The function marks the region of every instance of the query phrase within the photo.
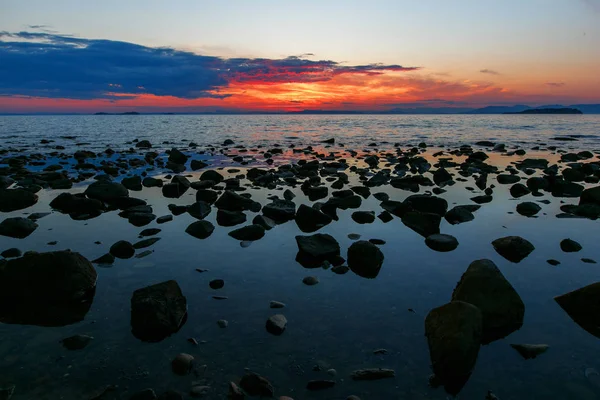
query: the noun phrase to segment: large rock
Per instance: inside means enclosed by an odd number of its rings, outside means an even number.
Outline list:
[[[225,191],[218,200],[214,204],[217,208],[229,211],[245,211],[247,210],[255,212],[259,212],[261,208],[261,204],[247,197],[243,196],[231,191]]]
[[[456,206],[448,211],[445,216],[445,218],[449,223],[453,225],[468,222],[474,220],[473,212],[478,210],[482,206],[476,205],[459,205],[461,206]]]
[[[453,236],[446,234],[435,234],[428,236],[425,240],[426,245],[433,250],[441,252],[447,252],[455,250],[459,244],[457,239]]]
[[[384,255],[378,247],[369,241],[356,241],[348,248],[348,267],[356,274],[362,277],[371,279],[377,277],[384,261]]]
[[[264,215],[270,218],[279,223],[285,222],[294,219],[296,212],[295,205],[292,201],[284,200],[274,200],[273,202],[264,206],[262,210]]]
[[[401,219],[404,224],[405,225],[419,234],[425,237],[427,237],[431,235],[440,233],[441,215],[434,213],[427,213],[415,211],[411,211],[404,214]]]
[[[231,211],[220,209],[217,212],[216,222],[221,226],[227,226],[225,227],[234,226],[246,222],[247,218],[246,214],[242,212],[236,211]]]
[[[536,215],[541,209],[541,208],[537,203],[531,202],[522,202],[517,205],[516,209],[519,214],[530,217]]]
[[[589,333],[600,338],[600,281],[587,286],[554,298],[554,299],[569,316],[572,320]]]
[[[211,205],[203,201],[197,201],[197,202],[187,207],[187,212],[192,216],[197,219],[201,220],[203,219],[210,214],[211,210]]]
[[[426,195],[412,195],[407,197],[404,202],[411,205],[412,209],[424,213],[431,213],[440,215],[442,217],[445,215],[448,207],[448,202],[444,199],[439,197]]]
[[[577,242],[571,239],[566,238],[568,239],[563,239],[560,243],[560,247],[562,251],[567,252],[577,252],[581,250],[582,246]]]
[[[331,217],[316,209],[308,206],[304,204],[301,204],[298,209],[296,213],[295,218],[296,223],[302,232],[311,233],[316,231],[330,223],[333,219]]]
[[[182,293],[180,288],[175,280],[171,280],[136,290],[133,294],[131,300],[131,322],[132,332],[134,336],[143,341],[155,342],[160,341],[178,331],[185,322],[187,315],[187,303],[186,298]]]
[[[38,224],[31,220],[27,218],[19,217],[14,217],[12,218],[7,218],[0,223],[0,236],[5,236],[9,237],[22,239],[27,237],[37,229]]]
[[[482,316],[480,310],[472,304],[459,301],[454,301],[430,311],[425,320],[425,333],[428,343],[432,368],[437,380],[443,384],[447,392],[455,396],[467,382],[475,366],[481,342],[482,324]]]
[[[179,150],[175,148],[172,148],[169,153],[169,156],[168,161],[175,164],[185,164],[189,158]]]
[[[525,310],[525,306],[519,295],[497,267],[491,260],[483,259],[471,263],[454,290],[452,297],[452,301],[463,301],[475,305],[482,313],[482,343],[486,344],[505,337],[522,327]]]
[[[89,261],[78,253],[67,251],[58,251],[43,253],[29,253],[22,257],[0,262],[0,321],[5,323],[28,324],[46,326],[63,326],[81,321],[89,310],[95,291],[97,275],[95,269]]]
[[[334,261],[339,258],[340,252],[340,247],[338,242],[330,234],[324,234],[318,233],[310,236],[296,236],[296,240],[299,250],[296,257],[296,261],[308,268],[312,268],[320,266],[325,261]]]
[[[87,198],[82,194],[61,193],[49,203],[51,207],[63,213],[69,214],[74,219],[79,220],[93,218],[99,216],[105,208],[104,204],[101,200]]]
[[[37,203],[38,199],[37,195],[27,190],[23,189],[0,189],[0,212],[9,212],[24,209],[29,207]]]
[[[141,191],[143,187],[142,186],[142,181],[141,177],[136,175],[137,176],[123,178],[121,182],[123,186],[129,190],[136,191]]]
[[[214,170],[207,170],[201,175],[200,180],[205,181],[212,181],[218,183],[219,183],[224,180],[224,177],[218,172]]]
[[[89,186],[85,191],[85,195],[89,198],[96,199],[108,203],[115,201],[122,197],[129,197],[128,189],[120,183],[104,181],[96,181]]]
[[[195,222],[191,224],[187,227],[185,232],[194,237],[200,239],[206,239],[211,235],[215,228],[213,224],[208,221],[201,220]]]
[[[494,240],[492,244],[496,251],[502,256],[511,262],[518,263],[528,256],[535,248],[530,242],[525,239],[518,236],[509,236]]]
[[[600,207],[600,186],[596,186],[596,187],[585,189],[581,194],[579,203],[580,205],[587,204],[592,204],[599,205]],[[0,197],[1,199],[1,194]]]

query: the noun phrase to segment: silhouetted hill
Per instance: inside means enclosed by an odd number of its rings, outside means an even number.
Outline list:
[[[572,108],[538,108],[534,109],[530,109],[518,112],[507,112],[503,114],[537,114],[535,115],[544,114],[584,114],[580,110]]]
[[[118,113],[114,113],[98,112],[93,115],[140,115],[140,113],[139,112],[131,111],[129,112]]]

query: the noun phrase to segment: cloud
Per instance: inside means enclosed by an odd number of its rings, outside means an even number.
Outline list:
[[[481,73],[495,75],[499,75],[501,74],[497,71],[489,69],[483,69],[479,71]]]
[[[155,48],[119,41],[88,39],[45,32],[0,32],[0,94],[52,98],[79,99],[114,99],[123,94],[130,96],[149,94],[157,96],[170,96],[186,99],[211,98],[225,98],[231,95],[220,91],[236,83],[272,85],[286,83],[327,82],[340,75],[359,75],[374,76],[392,72],[414,71],[420,68],[380,64],[346,65],[330,60],[313,61],[305,59],[310,53],[280,59],[224,58],[197,54],[171,48]]]
[[[566,85],[564,82],[547,82],[546,85],[552,87],[562,87]]]

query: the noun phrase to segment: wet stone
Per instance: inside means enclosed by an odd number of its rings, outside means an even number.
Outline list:
[[[287,320],[285,316],[281,314],[276,314],[268,318],[266,325],[266,330],[270,333],[277,336],[281,335],[285,331],[287,324]]]
[[[213,224],[208,221],[201,220],[191,224],[187,227],[185,232],[194,237],[200,239],[205,239],[209,237],[213,232],[215,228]]]
[[[582,246],[578,243],[575,241],[571,239],[565,239],[560,242],[560,247],[563,252],[577,252],[581,250]]]
[[[441,252],[447,252],[455,250],[459,246],[458,240],[454,237],[450,235],[444,234],[435,234],[428,236],[425,240],[426,245],[433,250]]]
[[[499,254],[511,262],[518,263],[528,256],[535,248],[529,241],[518,236],[509,236],[503,238],[497,239],[492,242],[492,245]]]
[[[366,241],[356,241],[348,248],[348,267],[359,276],[371,279],[375,278],[379,273],[384,260],[384,256],[380,249],[373,243]]]
[[[545,344],[511,344],[511,347],[517,351],[524,359],[534,359],[538,356],[546,352],[549,348],[549,346]]]
[[[27,237],[34,232],[38,228],[38,224],[31,220],[26,218],[21,217],[5,218],[0,224],[0,236],[5,236],[13,238],[23,239]]]
[[[131,243],[127,241],[122,240],[113,244],[110,249],[110,254],[118,258],[123,259],[128,259],[132,257],[135,253],[135,249]]]

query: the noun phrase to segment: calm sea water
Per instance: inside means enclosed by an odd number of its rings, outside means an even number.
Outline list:
[[[217,226],[215,210],[207,217],[217,228],[207,240],[198,240],[183,232],[194,219],[186,213],[168,223],[135,228],[113,211],[87,221],[76,221],[56,212],[38,221],[39,228],[25,240],[0,237],[0,250],[12,247],[38,251],[72,249],[92,260],[107,252],[110,245],[120,239],[136,242],[139,231],[149,227],[161,227],[160,240],[151,248],[155,252],[142,259],[117,260],[112,268],[98,268],[98,286],[92,306],[84,321],[60,328],[0,324],[0,386],[17,385],[13,399],[88,399],[103,386],[117,384],[123,400],[137,390],[152,386],[158,393],[171,388],[187,393],[195,379],[213,387],[208,399],[224,399],[228,381],[239,379],[247,367],[270,379],[278,394],[301,399],[343,399],[352,393],[364,399],[445,399],[444,391],[428,387],[429,355],[424,333],[424,319],[429,310],[449,301],[456,283],[473,259],[492,258],[521,296],[526,306],[524,327],[506,338],[482,347],[474,374],[461,393],[460,399],[483,399],[490,389],[501,399],[600,399],[599,341],[575,324],[554,302],[553,297],[600,280],[600,264],[583,264],[582,256],[600,261],[598,221],[556,218],[561,201],[546,194],[543,198],[522,197],[527,201],[549,199],[538,218],[527,218],[514,213],[517,202],[511,199],[507,186],[496,187],[493,202],[482,207],[472,222],[453,226],[442,220],[441,232],[455,236],[461,244],[451,253],[437,253],[426,247],[423,238],[397,220],[358,225],[349,218],[353,210],[339,211],[340,220],[319,230],[338,239],[344,257],[350,244],[349,233],[385,240],[383,268],[376,279],[364,279],[350,272],[339,276],[326,269],[305,269],[295,261],[297,247],[293,236],[303,234],[293,221],[280,225],[246,248],[226,234],[233,229]],[[542,143],[585,149],[600,148],[600,116],[102,116],[0,117],[0,144],[5,148],[27,145],[29,151],[49,151],[60,142],[71,152],[77,149],[128,148],[127,141],[147,138],[154,143],[194,141],[200,144],[219,143],[228,137],[247,145],[295,142],[309,144],[330,137],[355,148],[366,147],[369,142],[414,143],[456,144],[487,140],[532,146]],[[178,333],[158,343],[142,343],[130,333],[130,298],[133,290],[169,279],[176,279],[188,301],[189,319]],[[492,249],[492,240],[515,234],[530,240],[537,249],[520,264],[511,264]],[[196,196],[192,189],[179,199],[165,199],[157,187],[130,194],[148,201],[157,216],[169,214],[168,203],[191,204]],[[170,359],[180,352],[192,353],[205,369],[200,377],[177,377],[170,370]],[[283,301],[289,328],[277,338],[264,331],[265,320],[276,311],[268,308],[271,300]],[[353,382],[349,377],[353,370],[373,367],[394,368],[396,378],[374,382]],[[548,343],[551,350],[534,360],[523,360],[508,344],[513,343]],[[42,190],[39,202],[30,209],[2,214],[2,218],[52,210],[47,204],[62,191]],[[443,195],[451,205],[469,203],[471,182],[459,182]],[[88,334],[95,338],[85,350],[67,352],[58,340],[76,334]],[[310,379],[335,379],[335,388],[309,393],[304,387]],[[580,253],[562,253],[558,243],[567,236],[583,244]],[[253,198],[266,205],[268,196],[282,191],[248,188]],[[393,200],[402,200],[411,194],[388,186],[371,192],[388,192]],[[360,210],[382,211],[373,196],[363,202]],[[516,159],[497,154],[489,162],[503,166]],[[217,292],[208,287],[209,280],[223,278],[226,286]],[[317,275],[321,282],[312,288],[302,284],[303,277]],[[313,203],[296,187],[296,205]],[[578,142],[556,142],[552,137],[577,135]],[[192,337],[207,343],[195,347],[185,340]],[[216,326],[219,318],[230,321],[226,330]],[[48,147],[37,145],[41,139],[56,139]],[[544,155],[556,161],[557,155],[532,152],[527,157]],[[545,261],[555,257],[562,263],[554,268]],[[384,356],[372,353],[381,347],[389,351]],[[212,300],[214,294],[228,296],[228,300]],[[335,378],[325,372],[329,367],[338,371]],[[85,185],[77,185],[70,192],[83,192]],[[75,142],[59,136],[77,136]],[[567,203],[576,203],[577,199],[563,199]],[[195,268],[209,269],[201,275]],[[199,172],[188,179],[197,181]]]
[[[195,115],[166,115],[108,116],[0,116],[0,145],[36,145],[36,150],[44,150],[38,144],[41,139],[54,139],[58,145],[73,145],[73,141],[61,139],[60,136],[76,136],[79,143],[89,143],[88,148],[101,149],[108,145],[118,146],[137,138],[150,140],[159,147],[163,141],[173,142],[187,140],[201,144],[220,143],[227,137],[255,145],[287,142],[292,140],[311,144],[332,137],[343,143],[353,146],[363,146],[372,141],[389,141],[403,144],[425,142],[441,145],[455,145],[472,143],[481,140],[489,140],[524,146],[533,146],[542,143],[556,143],[551,138],[575,135],[578,141],[568,143],[573,148],[600,147],[600,115],[393,115],[387,116],[377,115],[343,116],[325,115],[316,116],[272,115],[225,115],[217,116]]]

